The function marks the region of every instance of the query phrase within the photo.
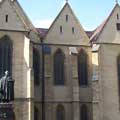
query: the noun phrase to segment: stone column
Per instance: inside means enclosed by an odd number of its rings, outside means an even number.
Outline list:
[[[80,109],[79,96],[79,87],[73,87],[73,120],[80,120]]]
[[[76,55],[72,55],[71,60],[72,58],[72,95],[73,93],[72,97],[73,95],[72,101],[73,99],[73,120],[80,120],[80,108],[79,93],[79,86],[78,81],[77,66],[77,56]]]

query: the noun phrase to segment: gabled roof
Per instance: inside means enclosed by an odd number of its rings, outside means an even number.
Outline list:
[[[51,43],[60,44],[62,43],[67,44],[72,44],[76,45],[76,44],[89,46],[89,38],[81,25],[79,21],[75,15],[69,3],[67,1],[65,4],[53,22],[48,30],[48,31],[45,37],[44,38],[45,42],[49,42],[50,41]],[[72,33],[72,28],[75,28],[75,34],[71,34],[70,35],[70,31]],[[62,32],[63,32],[61,35],[59,27],[62,26],[63,30]],[[67,15],[69,16],[69,20],[67,21],[65,20],[65,16]],[[53,33],[56,32],[56,34]],[[91,32],[87,33],[90,35],[89,33]]]
[[[37,32],[37,31],[30,20],[29,19],[24,11],[17,0],[8,0],[9,1],[12,8],[15,12],[19,18],[19,19],[24,26],[26,32],[27,31],[32,30],[36,32]],[[5,1],[7,0],[3,0],[0,2],[0,7]]]
[[[34,31],[37,32],[34,26],[24,11],[17,0],[14,0],[14,3],[16,11],[23,22],[29,29]],[[21,12],[21,13],[20,14],[20,12]]]
[[[49,28],[47,34],[46,33],[45,38],[49,32],[58,18],[62,12],[63,12],[67,5],[69,6],[70,9],[69,3],[68,5],[68,3],[67,1],[66,3],[62,9],[57,16]]]
[[[90,42],[94,42],[92,43],[96,42],[102,32],[106,25],[112,15],[116,8],[117,7],[120,5],[117,3],[108,17],[101,25],[96,28],[93,34],[90,38]]]

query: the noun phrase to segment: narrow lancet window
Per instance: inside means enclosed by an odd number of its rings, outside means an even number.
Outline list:
[[[65,111],[64,106],[60,105],[58,105],[56,109],[56,120],[65,120]]]
[[[60,50],[62,49],[58,49],[55,54],[54,57],[54,84],[57,85],[64,85],[65,84],[65,80],[63,79],[65,79],[64,72],[64,58],[65,60],[64,53]]]
[[[12,45],[13,47],[12,42],[8,36],[3,36],[5,37],[1,38],[0,43],[0,77],[2,77],[4,75],[5,71],[8,71],[9,75],[12,76]]]
[[[88,109],[86,105],[82,105],[80,111],[80,120],[88,120]]]
[[[8,21],[8,15],[6,15],[5,18],[6,24]]]
[[[118,93],[119,99],[119,103],[120,105],[120,54],[117,59],[117,65],[118,77]],[[120,106],[119,106],[119,107],[120,107]]]
[[[87,86],[88,84],[88,57],[85,51],[83,50],[81,50],[78,55],[78,75],[79,85],[82,86]]]
[[[73,26],[72,29],[72,34],[74,34],[75,30]]]
[[[66,15],[66,22],[68,22],[68,15]]]
[[[64,27],[60,26],[60,33],[63,33],[63,28]]]
[[[37,107],[35,105],[34,107],[34,120],[39,120],[39,111]]]
[[[119,20],[119,15],[117,13],[117,20]]]
[[[34,78],[34,83],[35,85],[39,85],[40,83],[39,74],[40,76],[40,56],[39,51],[35,48],[33,48],[33,64]]]

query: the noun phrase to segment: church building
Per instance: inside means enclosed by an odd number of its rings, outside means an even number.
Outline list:
[[[112,11],[105,21],[93,31],[85,31],[79,21],[71,7],[67,1],[51,25],[49,29],[41,28],[36,28],[31,22],[27,16],[17,0],[2,0],[0,3],[0,77],[4,76],[5,71],[7,70],[9,74],[15,82],[14,85],[14,94],[15,98],[13,102],[10,102],[13,104],[15,116],[15,120],[120,120],[120,7],[118,3],[116,3]]]

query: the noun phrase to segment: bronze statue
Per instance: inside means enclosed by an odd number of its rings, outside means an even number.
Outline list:
[[[8,71],[6,71],[4,76],[0,79],[0,102],[10,102],[10,101],[14,100],[14,82],[8,74]]]

